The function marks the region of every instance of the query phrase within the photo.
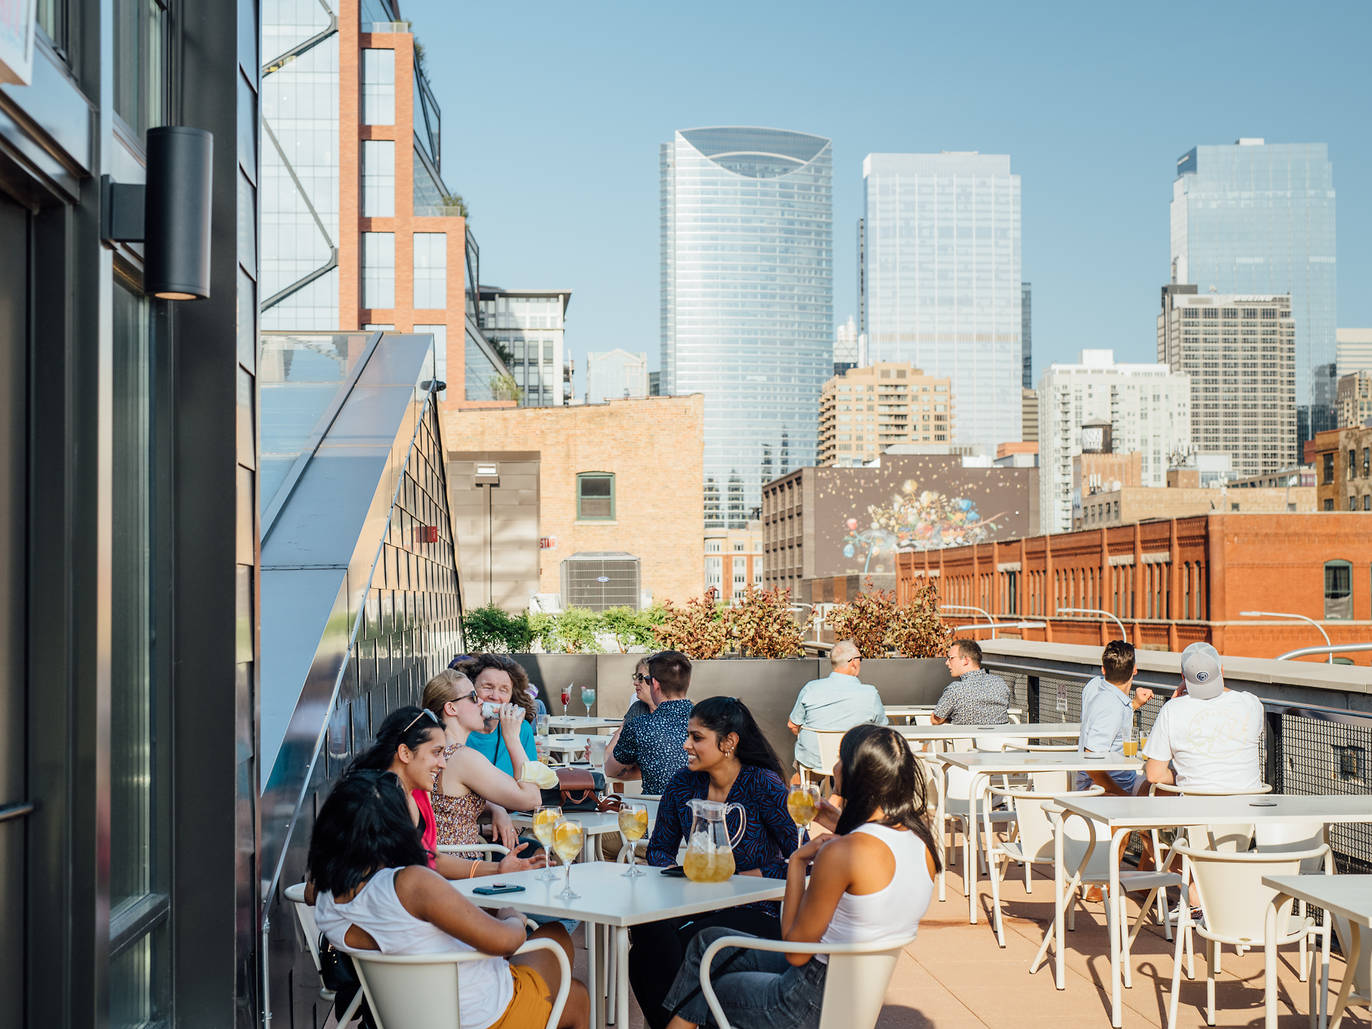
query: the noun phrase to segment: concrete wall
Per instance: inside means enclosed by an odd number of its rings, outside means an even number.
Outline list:
[[[539,455],[525,451],[449,452],[447,461],[453,519],[459,545],[464,604],[469,610],[492,602],[508,610],[524,610],[531,596],[540,591],[539,564]],[[476,464],[496,464],[499,483],[476,485]]]

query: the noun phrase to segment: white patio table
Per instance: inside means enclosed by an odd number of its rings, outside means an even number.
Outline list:
[[[1372,822],[1372,801],[1367,796],[1341,795],[1263,795],[1214,797],[1196,796],[1089,797],[1061,800],[1061,808],[1104,823],[1109,831],[1109,894],[1119,894],[1119,841],[1131,831],[1197,825],[1220,825],[1266,821],[1326,826],[1336,822]],[[1110,935],[1111,1025],[1117,1029],[1122,1026],[1121,955],[1119,935]],[[1059,913],[1055,930],[1057,988],[1064,989],[1062,919]],[[1063,828],[1059,821],[1056,846],[1061,854]]]
[[[979,845],[980,805],[989,788],[989,779],[991,775],[1043,772],[1106,771],[1142,771],[1142,759],[1125,757],[1121,754],[1102,754],[1082,755],[1067,753],[1011,751],[970,751],[945,753],[938,756],[943,767],[937,814],[937,825],[942,826],[948,767],[959,767],[972,774],[969,786],[971,830],[970,835],[974,847]],[[976,884],[979,879],[977,864],[973,862],[967,892],[969,907],[969,924],[976,924]],[[998,909],[1000,901],[998,877],[991,873],[993,902]],[[1000,946],[1005,947],[1003,927],[997,927],[997,939]],[[944,887],[940,871],[939,899],[944,900]]]
[[[559,755],[569,760],[579,758],[584,754],[590,734],[584,733],[564,733],[554,734],[550,733],[545,738],[550,754]]]
[[[605,927],[614,941],[609,952],[616,964],[615,1024],[622,1029],[628,1028],[629,1012],[628,954],[629,927],[668,918],[704,913],[755,902],[781,900],[785,891],[785,880],[738,874],[721,883],[695,883],[683,878],[663,876],[659,869],[645,867],[643,876],[626,878],[624,864],[605,862],[586,862],[572,866],[571,888],[581,896],[566,901],[558,896],[563,886],[563,877],[547,882],[537,880],[538,871],[531,870],[498,877],[501,882],[525,887],[523,892],[492,897],[475,896],[471,890],[484,884],[482,879],[454,881],[453,886],[478,905],[493,908],[511,906],[523,913],[579,920]],[[596,981],[591,988],[592,1026],[604,1026],[606,1014],[598,1000],[605,995],[608,961],[603,969],[594,952],[595,933],[588,933],[588,964]]]
[[[1313,875],[1263,876],[1263,884],[1278,891],[1267,911],[1265,968],[1267,984],[1274,983],[1276,975],[1276,949],[1271,941],[1275,938],[1277,906],[1283,896],[1297,898],[1347,920],[1350,926],[1344,979],[1332,1012],[1324,1011],[1329,984],[1327,966],[1321,969],[1320,1029],[1330,1024],[1337,1029],[1341,1022],[1355,978],[1355,971],[1363,955],[1362,929],[1372,933],[1372,875]],[[1277,1028],[1276,991],[1270,988],[1266,992],[1265,1026],[1269,1029]]]
[[[598,716],[580,716],[566,714],[549,717],[549,727],[551,731],[560,732],[598,732],[617,729],[622,722],[622,718],[605,718]]]
[[[1044,738],[1074,741],[1080,738],[1080,723],[1009,723],[986,725],[945,723],[939,725],[892,726],[910,743],[925,742],[947,742],[961,740],[973,740],[984,737],[995,738]]]
[[[902,719],[908,722],[919,715],[929,715],[934,712],[936,704],[914,704],[912,705],[884,705],[884,711],[889,720]],[[1011,715],[1022,717],[1024,713],[1022,707],[1012,706],[1008,710]]]
[[[600,812],[594,811],[565,811],[563,817],[582,826],[585,836],[596,844],[593,853],[597,859],[600,853],[600,836],[619,833],[618,814],[613,811]],[[510,812],[512,821],[521,825],[532,825],[532,812]],[[649,807],[649,828],[645,839],[650,838],[656,809],[655,805]]]

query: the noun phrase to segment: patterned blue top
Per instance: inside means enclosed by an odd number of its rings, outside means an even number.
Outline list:
[[[691,701],[682,698],[664,701],[653,711],[624,722],[613,756],[619,764],[639,766],[642,774],[642,793],[652,795],[662,794],[674,774],[685,766],[686,757],[683,747],[693,706]]]
[[[742,765],[728,796],[728,802],[741,804],[747,813],[745,831],[734,851],[737,873],[759,869],[764,877],[785,879],[789,856],[797,849],[797,830],[786,806],[787,787],[775,773],[752,765]],[[687,801],[708,798],[709,775],[684,769],[673,776],[662,797],[647,852],[649,865],[664,867],[676,864],[679,846],[688,839],[693,815]],[[775,913],[781,911],[778,901],[746,906],[764,908]],[[737,832],[737,818],[726,816],[726,827]]]
[[[1010,688],[1004,680],[979,668],[974,668],[950,683],[938,701],[933,714],[952,724],[1004,724],[1009,722],[1008,708],[1012,700]]]

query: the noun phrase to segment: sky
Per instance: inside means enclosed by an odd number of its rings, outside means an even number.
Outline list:
[[[453,5],[450,0],[399,0],[427,52],[427,68],[443,112],[443,177],[467,201],[480,250],[482,282],[511,288],[572,290],[566,336],[582,390],[585,352],[623,347],[659,364],[659,147],[678,129],[712,125],[761,125],[821,134],[834,141],[834,322],[856,313],[856,227],[862,200],[861,162],[866,153],[965,150],[1009,154],[1022,186],[1022,275],[1033,284],[1034,375],[1086,348],[1113,348],[1120,360],[1155,360],[1159,290],[1168,277],[1168,211],[1176,159],[1194,145],[1231,143],[1241,136],[1328,144],[1337,195],[1339,326],[1372,325],[1372,2],[1325,3],[984,3],[980,4],[756,2],[669,4],[613,2]]]

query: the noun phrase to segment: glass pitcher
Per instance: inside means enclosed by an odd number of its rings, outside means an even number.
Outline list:
[[[741,804],[697,799],[687,801],[692,810],[692,822],[682,867],[687,878],[696,882],[721,882],[731,878],[735,871],[733,849],[742,837],[746,827],[746,810]],[[726,825],[726,815],[737,810],[740,822],[737,832],[731,836]]]

